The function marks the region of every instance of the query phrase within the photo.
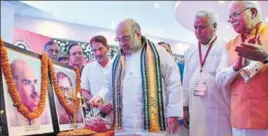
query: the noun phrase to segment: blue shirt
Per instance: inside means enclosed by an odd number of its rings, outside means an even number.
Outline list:
[[[178,65],[181,77],[181,83],[183,83],[183,77],[184,67],[184,63],[178,63]]]
[[[184,63],[178,63],[178,65],[181,77],[181,83],[183,83],[183,77],[184,67]],[[183,119],[179,120],[179,125],[183,125],[183,120],[181,120]]]

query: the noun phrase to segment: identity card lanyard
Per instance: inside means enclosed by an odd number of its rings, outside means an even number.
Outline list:
[[[200,77],[203,70],[203,67],[206,61],[208,55],[212,47],[212,46],[216,40],[217,39],[217,35],[212,41],[213,42],[210,42],[209,46],[204,57],[204,60],[202,57],[201,46],[200,41],[198,45],[199,53],[200,67]]]

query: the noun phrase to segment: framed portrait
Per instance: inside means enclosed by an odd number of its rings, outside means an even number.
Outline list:
[[[40,55],[34,53],[7,43],[5,43],[7,49],[9,62],[14,83],[15,83],[15,89],[22,103],[30,112],[34,112],[38,108],[41,97],[41,64]],[[5,130],[8,135],[13,136],[29,135],[44,134],[49,134],[54,133],[53,124],[51,113],[49,98],[48,93],[44,100],[45,102],[45,107],[41,115],[33,119],[29,119],[24,116],[18,109],[15,105],[11,97],[5,77],[3,73],[2,67],[1,76],[1,95],[4,105],[1,110],[3,110],[4,114],[5,120],[2,119],[3,123],[3,127],[5,125],[7,126]]]
[[[64,131],[73,129],[74,127],[75,119],[78,128],[84,128],[85,121],[84,120],[83,110],[80,102],[80,107],[76,107],[72,100],[72,99],[76,93],[76,74],[73,68],[65,65],[64,64],[54,63],[54,69],[57,82],[61,91],[66,101],[66,104],[70,107],[75,111],[74,109],[79,108],[76,112],[76,117],[69,113],[64,108],[59,101],[59,100],[54,89],[54,92],[53,90],[55,108],[56,108],[57,123],[58,121],[59,131]]]

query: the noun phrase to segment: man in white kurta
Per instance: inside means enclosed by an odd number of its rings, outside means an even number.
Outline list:
[[[121,129],[115,131],[115,135],[120,136],[130,136],[137,135],[142,136],[157,135],[162,136],[167,135],[165,131],[157,132],[150,132],[144,129],[143,91],[142,86],[141,63],[141,54],[142,44],[138,42],[137,37],[141,38],[139,25],[135,21],[131,19],[126,19],[120,23],[117,28],[117,42],[118,40],[122,51],[126,53],[125,58],[124,77],[122,83],[122,125]],[[165,113],[167,121],[167,133],[177,135],[176,132],[178,128],[178,119],[182,117],[182,90],[180,82],[180,74],[176,64],[170,55],[161,47],[156,46],[159,56],[161,64],[160,64],[162,76],[163,85],[165,89],[163,92],[164,94],[163,96],[165,109]],[[112,85],[112,68],[107,78],[107,82],[101,91],[96,95],[92,101],[92,105],[99,105],[99,102],[103,99],[112,99],[113,90]],[[135,35],[136,37],[132,37]]]
[[[108,55],[109,49],[106,38],[104,36],[98,35],[93,37],[90,41],[91,46],[93,54],[96,60],[89,63],[84,66],[81,78],[81,88],[84,90],[88,91],[93,96],[97,94],[101,89],[106,80],[106,76],[105,76],[111,68],[112,64],[110,59]],[[100,113],[99,109],[92,108],[94,109],[90,109],[90,113],[85,117],[89,118],[95,116]],[[107,128],[110,128],[112,123],[111,118],[112,115],[107,113],[109,115],[106,119],[108,124],[111,125]],[[111,101],[106,101],[105,105],[110,105],[111,108]]]
[[[112,65],[111,66],[111,62],[110,58],[105,66],[101,66],[98,62],[99,61],[93,61],[85,65],[82,73],[81,80],[81,88],[85,89],[86,90],[90,91],[90,92],[93,96],[98,93],[101,88],[103,85],[106,79],[105,75],[107,74]]]
[[[189,121],[190,136],[231,136],[230,115],[230,95],[227,91],[223,91],[223,89],[216,86],[215,80],[217,68],[220,62],[220,58],[224,45],[217,37],[215,33],[217,25],[215,19],[215,15],[212,11],[202,10],[196,13],[194,26],[195,28],[195,33],[199,43],[199,45],[191,47],[185,52],[185,64],[183,84],[184,94],[184,108],[187,109],[189,108],[188,115],[190,119],[184,121]],[[198,81],[204,81],[206,89],[204,90],[204,94],[197,94],[198,90],[197,86]],[[201,60],[203,61],[203,66],[201,67]],[[200,61],[199,55],[202,56]],[[201,68],[202,70],[200,73]]]
[[[172,56],[176,63],[176,56],[173,55],[172,52],[171,48],[169,44],[164,42],[159,42],[158,44],[162,47]],[[179,135],[177,136],[188,136],[189,134],[189,130],[184,126],[180,127],[179,128]],[[182,67],[179,67],[181,78],[181,84],[183,79],[183,75],[182,77],[183,74],[183,71],[184,67],[180,68]],[[180,120],[179,121],[179,125],[183,125],[183,119],[182,119]],[[180,65],[179,63],[178,65]]]

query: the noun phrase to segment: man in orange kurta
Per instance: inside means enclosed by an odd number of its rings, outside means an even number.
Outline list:
[[[260,12],[261,12],[259,4],[257,1],[252,2],[248,1],[235,1],[230,3],[229,21],[232,25],[234,29],[239,35],[227,43],[226,48],[226,54],[222,57],[220,66],[217,72],[217,85],[224,87],[230,87],[231,93],[231,121],[233,129],[233,136],[268,136],[268,62],[268,25],[264,24],[261,19]],[[256,74],[246,80],[244,79],[245,75],[243,76],[242,72],[247,74],[254,73],[247,70],[252,66],[258,66],[251,70],[256,70]]]

